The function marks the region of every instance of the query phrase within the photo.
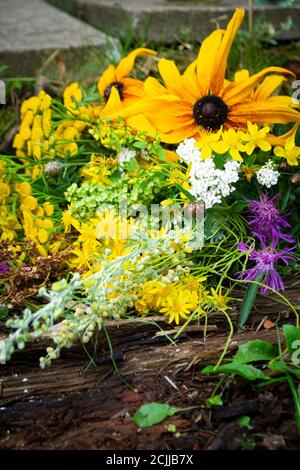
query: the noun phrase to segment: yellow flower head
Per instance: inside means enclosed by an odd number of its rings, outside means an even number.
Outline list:
[[[78,83],[75,82],[71,84],[64,90],[63,99],[64,97],[64,104],[66,108],[72,111],[76,110],[77,108],[77,103],[81,102],[83,97],[82,95],[82,91]]]
[[[196,292],[191,292],[186,289],[181,290],[177,291],[175,295],[171,299],[166,301],[166,305],[160,309],[160,312],[169,317],[169,323],[175,322],[178,326],[180,319],[186,319],[189,314],[196,309],[198,300]]]
[[[129,121],[134,116],[143,115],[143,120],[135,119],[135,125],[138,129],[151,130],[151,126],[157,130],[163,142],[170,143],[178,143],[187,138],[195,137],[199,141],[203,133],[219,131],[222,127],[226,130],[231,129],[246,129],[248,120],[257,125],[294,122],[300,124],[300,113],[293,109],[291,97],[270,96],[281,83],[283,79],[263,81],[268,74],[284,74],[294,77],[294,74],[286,69],[278,67],[269,67],[264,69],[252,76],[243,75],[243,79],[230,83],[225,77],[228,56],[235,37],[244,18],[244,10],[238,8],[225,29],[219,29],[210,34],[202,43],[197,59],[189,65],[182,75],[173,61],[164,59],[160,60],[158,66],[164,85],[160,84],[156,79],[150,77],[145,85],[147,96],[142,98],[141,103],[128,106],[122,110],[117,110],[119,114]],[[239,151],[236,147],[230,151],[235,159],[240,160]],[[260,90],[258,95],[254,95],[256,90]],[[113,119],[117,113],[110,115]],[[149,125],[145,128],[147,119]]]
[[[6,200],[10,193],[10,187],[9,185],[5,183],[0,181],[0,203],[2,204],[6,202]]]
[[[270,131],[270,127],[266,126],[261,129],[260,130],[257,124],[252,124],[249,120],[247,124],[248,128],[248,132],[244,134],[244,140],[246,143],[245,150],[248,155],[251,155],[256,147],[260,148],[264,152],[271,150],[271,144],[267,140],[267,136]]]
[[[294,166],[298,165],[298,159],[300,156],[300,147],[297,147],[295,143],[295,138],[297,130],[296,126],[292,133],[287,139],[285,143],[284,147],[280,146],[276,146],[274,150],[274,154],[279,157],[282,157],[286,159],[288,164],[292,166]]]
[[[38,205],[37,199],[30,195],[26,197],[25,197],[21,204],[20,208],[22,211],[26,211],[30,210],[32,211],[36,209],[37,209]]]
[[[108,67],[102,74],[98,82],[98,89],[102,97],[108,102],[113,88],[118,91],[119,98],[126,104],[142,96],[143,96],[143,84],[141,81],[128,77],[128,75],[133,69],[136,58],[143,55],[149,56],[155,56],[157,52],[144,48],[137,48],[120,61],[116,68],[112,63]]]
[[[30,184],[26,182],[21,182],[23,183],[17,183],[15,186],[16,191],[19,193],[22,198],[26,198],[26,197],[31,195],[31,188]]]
[[[218,290],[218,291],[213,288],[211,288],[211,294],[212,292],[211,301],[213,305],[217,310],[224,311],[228,308],[228,304],[229,300],[227,296],[222,294],[222,289],[221,286]]]

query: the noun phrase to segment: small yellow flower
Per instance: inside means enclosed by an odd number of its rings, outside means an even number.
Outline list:
[[[100,239],[104,238],[105,239],[116,239],[117,237],[117,233],[118,223],[115,210],[114,209],[110,210],[106,208],[102,214],[99,214],[98,223],[97,221],[96,230],[97,238]]]
[[[201,157],[202,159],[206,159],[211,157],[213,153],[213,150],[215,147],[216,142],[219,142],[222,134],[222,129],[219,130],[219,131],[215,133],[203,131],[201,137],[197,142],[195,146],[201,149]]]
[[[232,128],[222,133],[222,139],[219,141],[212,144],[212,147],[215,152],[219,154],[223,154],[228,152],[233,159],[237,161],[242,161],[242,157],[239,152],[245,152],[245,146],[243,142],[243,133],[240,131],[236,131]]]
[[[65,107],[73,111],[77,109],[77,103],[80,103],[82,100],[82,92],[80,87],[78,83],[75,82],[71,84],[64,90],[63,99],[64,97],[64,103]]]
[[[169,323],[175,322],[178,326],[180,319],[187,319],[187,317],[197,306],[197,302],[198,300],[196,292],[191,292],[186,289],[176,291],[176,296],[166,302],[166,306],[160,309],[160,312],[169,317]]]
[[[192,276],[188,276],[186,280],[186,287],[190,292],[194,291],[198,292],[202,283],[207,280],[207,277],[205,276],[198,277],[196,278]]]
[[[260,148],[264,152],[271,150],[271,144],[267,141],[266,137],[270,131],[270,127],[267,126],[261,129],[260,130],[257,124],[252,124],[249,120],[247,124],[248,128],[248,132],[244,134],[244,141],[246,142],[245,146],[245,150],[248,155],[251,155],[256,147]]]
[[[44,229],[40,229],[37,234],[37,236],[40,242],[43,244],[47,242],[49,238],[49,233]]]
[[[37,218],[35,224],[36,222],[36,226],[43,229],[52,229],[54,225],[53,221],[49,219],[47,219]]]
[[[295,146],[295,136],[297,131],[296,127],[295,130],[291,136],[287,139],[284,147],[278,146],[277,145],[274,149],[274,153],[277,157],[281,157],[285,158],[290,166],[294,166],[298,165],[298,159],[300,155],[300,147]]]
[[[51,97],[43,90],[42,89],[39,93],[38,97],[40,101],[40,107],[42,110],[46,110],[50,108],[52,101]]]
[[[23,123],[22,122],[20,129],[19,134],[21,138],[25,141],[29,140],[31,136],[31,131],[28,125]]]
[[[46,216],[51,217],[54,213],[54,209],[53,205],[50,202],[46,202],[43,204],[43,208]]]
[[[9,185],[5,183],[0,181],[0,202],[5,202],[7,197],[8,197],[10,193],[10,189]]]
[[[23,183],[17,183],[15,186],[16,191],[20,194],[21,197],[26,198],[26,197],[31,195],[31,188],[30,184],[26,182],[21,182]]]
[[[221,286],[217,292],[214,288],[211,288],[211,292],[212,294],[211,299],[212,303],[216,309],[221,310],[219,311],[224,311],[228,308],[227,303],[228,305],[229,300],[227,296],[222,294],[222,288]]]
[[[76,266],[79,269],[83,267],[87,267],[90,269],[93,259],[93,254],[91,248],[88,244],[84,244],[81,249],[79,248],[75,248],[71,253],[75,256],[73,260],[72,259],[72,264]]]
[[[37,209],[38,205],[36,198],[30,195],[30,196],[25,197],[20,207],[22,211],[27,210],[33,210]]]
[[[80,223],[73,217],[69,211],[64,211],[62,215],[62,222],[64,226],[66,234],[68,232],[69,232],[72,226],[77,230],[79,229],[80,225]]]

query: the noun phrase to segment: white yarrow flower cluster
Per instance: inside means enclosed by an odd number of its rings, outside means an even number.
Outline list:
[[[205,204],[206,209],[212,207],[216,204],[221,203],[222,197],[225,197],[231,194],[235,188],[233,184],[239,180],[239,175],[240,163],[233,160],[226,162],[223,170],[217,169],[214,162],[213,158],[209,158],[204,160],[201,159],[201,151],[195,147],[195,139],[191,138],[184,141],[177,147],[177,153],[182,161],[190,165],[190,173],[189,182],[191,185],[190,193],[195,196],[198,200],[202,200]]]
[[[118,154],[118,158],[120,165],[122,165],[127,162],[128,162],[136,156],[136,152],[125,147],[122,147],[120,152]]]
[[[195,162],[201,159],[201,154],[200,149],[195,147],[196,141],[194,138],[188,138],[181,142],[177,148],[176,152],[179,156],[181,160],[188,164]]]
[[[256,176],[259,183],[267,188],[270,188],[278,183],[278,179],[280,175],[280,172],[276,170],[276,167],[273,161],[270,159],[270,160],[256,172]]]

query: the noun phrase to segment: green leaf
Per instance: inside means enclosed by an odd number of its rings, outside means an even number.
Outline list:
[[[143,149],[147,147],[148,143],[149,142],[143,141],[138,141],[134,143],[133,142],[133,147],[136,148]]]
[[[248,416],[241,416],[235,421],[242,427],[244,427],[250,430],[253,429],[253,426],[251,426],[251,418]]]
[[[231,207],[231,210],[237,212],[242,212],[247,206],[248,208],[249,203],[246,201],[240,200],[238,200],[234,202]]]
[[[177,189],[185,195],[189,200],[193,202],[194,201],[196,200],[196,197],[191,194],[186,190],[179,184],[177,183],[176,185]]]
[[[215,154],[213,159],[215,164],[216,168],[220,170],[223,170],[224,166],[224,153],[223,155]]]
[[[208,407],[215,406],[219,406],[223,405],[223,403],[222,399],[220,395],[216,395],[211,397],[210,397],[206,399],[206,406]]]
[[[233,363],[224,364],[218,367],[212,366],[208,366],[203,369],[201,373],[208,374],[214,373],[235,374],[240,376],[250,381],[253,381],[259,379],[268,379],[269,377],[261,371],[253,366],[248,364],[240,364],[231,362]]]
[[[283,326],[283,331],[284,335],[287,345],[290,356],[291,355],[293,354],[296,348],[294,342],[300,340],[300,329],[291,324],[287,324]]]
[[[281,372],[287,374],[292,374],[300,378],[300,369],[291,367],[287,364],[281,360],[279,360],[275,359],[275,360],[270,361],[268,365],[269,369],[277,372]]]
[[[4,304],[0,304],[0,320],[4,321],[5,320],[8,318],[9,314],[8,308]]]
[[[162,147],[158,145],[155,150],[157,155],[161,160],[165,160],[166,157],[165,154],[163,147]]]
[[[240,317],[238,326],[241,328],[244,326],[247,321],[252,309],[253,305],[255,301],[260,282],[262,281],[264,274],[265,273],[259,273],[256,278],[254,283],[252,283],[247,286],[242,306],[240,312]]]
[[[276,356],[276,352],[274,346],[264,341],[260,340],[253,340],[243,344],[239,345],[237,352],[232,359],[233,363],[246,364],[251,362],[260,361],[268,361],[272,359]]]
[[[150,403],[141,406],[135,413],[133,416],[133,420],[135,424],[141,428],[149,427],[159,423],[166,419],[168,417],[172,416],[177,413],[184,410],[183,409],[169,406],[170,405],[159,403]]]
[[[247,166],[251,168],[254,164],[257,158],[257,156],[258,155],[254,154],[253,155],[248,157],[247,155],[246,160],[246,162]]]

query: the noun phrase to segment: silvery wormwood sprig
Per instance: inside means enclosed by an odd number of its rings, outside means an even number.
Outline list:
[[[16,348],[23,349],[28,341],[46,334],[51,337],[56,345],[56,349],[49,347],[47,351],[47,356],[40,358],[41,368],[51,364],[52,360],[58,358],[63,347],[71,347],[77,337],[84,342],[89,342],[97,326],[100,330],[105,317],[118,318],[133,306],[136,297],[133,292],[147,280],[157,278],[161,270],[179,265],[184,255],[178,255],[171,246],[175,236],[174,232],[171,231],[158,239],[153,239],[143,232],[136,232],[131,240],[132,249],[129,253],[114,260],[105,259],[101,264],[100,270],[86,278],[82,278],[76,272],[69,281],[63,279],[53,284],[52,288],[49,292],[44,288],[40,289],[40,296],[48,298],[49,302],[34,313],[29,309],[25,309],[22,318],[16,317],[7,321],[7,326],[16,329],[6,340],[0,342],[0,362],[5,362],[9,360]],[[53,328],[58,319],[62,317],[67,307],[75,299],[79,299],[78,303],[83,303],[88,307],[84,309],[76,309],[71,319],[64,319],[60,324],[60,328]],[[159,270],[151,268],[154,261],[158,261]],[[160,261],[166,257],[166,263]]]

